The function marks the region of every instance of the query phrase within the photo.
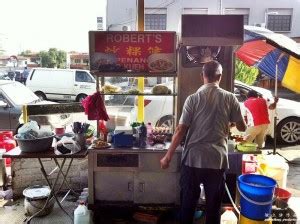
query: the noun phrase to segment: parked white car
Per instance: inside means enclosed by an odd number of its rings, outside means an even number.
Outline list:
[[[276,108],[277,116],[277,124],[276,131],[278,139],[283,143],[290,144],[300,143],[300,103],[295,101],[280,98]],[[150,122],[156,126],[172,127],[173,100],[173,96],[145,96],[144,100],[145,102],[145,122]],[[238,81],[235,81],[235,87],[234,92],[238,99],[240,103],[242,111],[246,110],[243,103],[247,98],[247,94],[249,90],[254,90],[271,103],[273,100],[272,92],[266,89],[254,86],[250,86]],[[269,112],[271,124],[268,131],[268,135],[272,137],[274,136],[273,129],[275,111],[270,110]],[[134,108],[133,114],[136,114],[136,108]]]
[[[96,81],[92,75],[88,71],[84,70],[72,69],[63,69],[41,68],[32,69],[26,80],[26,86],[32,90],[40,99],[44,100],[49,99],[47,100],[73,101],[77,101],[79,102],[83,99],[88,95],[90,95],[96,91]]]
[[[271,122],[269,126],[268,133],[269,136],[274,137],[274,118],[276,112],[277,114],[277,119],[276,134],[279,141],[286,144],[291,144],[300,143],[300,102],[298,102],[282,98],[279,98],[277,105],[276,110],[269,110],[269,118]],[[254,90],[257,92],[270,103],[272,103],[274,98],[271,91],[260,87],[250,86],[238,81],[235,81],[235,88],[234,92],[237,97],[239,101],[241,106],[242,111],[244,113],[245,107],[243,102],[247,99],[247,94],[250,89]]]

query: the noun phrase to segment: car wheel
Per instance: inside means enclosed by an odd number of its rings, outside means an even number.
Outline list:
[[[165,116],[159,119],[159,121],[157,121],[156,126],[160,127],[169,128],[171,131],[173,127],[173,117],[172,115],[168,115],[166,116]]]
[[[85,94],[80,94],[79,96],[78,94],[76,101],[79,102],[80,102],[88,96]]]
[[[47,99],[45,94],[42,92],[35,92],[36,95],[42,100],[46,100]]]
[[[298,118],[287,118],[280,122],[277,127],[277,132],[278,140],[286,144],[291,144],[300,143],[300,119]]]

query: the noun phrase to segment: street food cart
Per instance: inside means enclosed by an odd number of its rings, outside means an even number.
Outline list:
[[[169,76],[174,78],[173,85],[173,93],[169,96],[174,98],[173,108],[174,124],[178,119],[186,97],[194,92],[202,85],[200,76],[203,64],[213,59],[220,61],[224,69],[223,78],[221,84],[222,88],[232,91],[233,87],[234,57],[233,52],[236,46],[241,45],[243,41],[243,16],[233,16],[183,15],[180,42],[176,43],[177,39],[174,32],[106,32],[98,31],[90,32],[90,59],[91,73],[105,82],[105,77],[112,76],[131,76],[138,77]],[[92,208],[97,205],[118,204],[179,204],[179,174],[182,148],[178,147],[169,169],[161,170],[159,162],[168,147],[168,143],[160,147],[150,146],[141,148],[137,147],[112,147],[108,149],[89,149],[89,204]],[[235,188],[236,176],[241,173],[241,153],[230,152],[229,156],[230,164],[230,172],[234,177],[228,180],[231,187],[231,191],[235,196]],[[148,95],[142,92],[135,95]]]
[[[166,171],[160,170],[159,160],[165,152],[166,146],[159,148],[150,146],[141,148],[121,147],[114,147],[104,150],[93,149],[89,151],[89,204],[94,205],[98,201],[110,203],[131,203],[149,204],[174,203],[179,201],[178,178],[180,159],[180,149],[178,152],[170,169]],[[90,32],[90,51],[91,71],[96,77],[101,78],[101,84],[104,85],[106,77],[118,77],[122,76],[135,77],[169,77],[174,79],[172,93],[164,94],[144,92],[130,93],[126,92],[116,93],[103,93],[103,95],[121,95],[146,96],[151,95],[169,97],[173,98],[173,109],[172,118],[175,114],[176,91],[175,86],[177,73],[176,72],[176,36],[175,32]],[[160,184],[165,181],[164,187]]]

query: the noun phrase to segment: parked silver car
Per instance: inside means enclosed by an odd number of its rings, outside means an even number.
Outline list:
[[[8,77],[6,72],[4,71],[0,71],[0,80],[10,80],[10,78]]]
[[[31,90],[22,84],[16,81],[0,80],[0,131],[6,130],[10,130],[15,132],[18,127],[22,121],[20,117],[22,113],[22,106],[26,104],[51,104],[55,102],[53,102],[40,100]],[[41,125],[65,125],[71,122],[70,115],[52,115],[50,116],[40,116],[30,117],[31,120],[35,120]]]

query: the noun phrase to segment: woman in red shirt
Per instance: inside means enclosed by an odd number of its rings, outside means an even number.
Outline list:
[[[268,108],[267,102],[264,98],[260,97],[259,96],[257,92],[253,90],[250,90],[247,95],[247,99],[244,103],[245,106],[247,111],[247,123],[248,127],[246,131],[246,141],[251,142],[255,141],[258,145],[259,148],[263,148],[267,131],[270,123],[268,109],[273,110],[276,108],[276,102],[277,104],[279,98],[275,97],[274,102]]]

